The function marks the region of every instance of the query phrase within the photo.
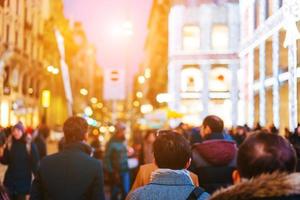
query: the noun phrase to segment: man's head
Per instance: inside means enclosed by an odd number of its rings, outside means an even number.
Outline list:
[[[69,118],[65,121],[65,122],[63,126],[63,130],[66,142],[67,143],[72,143],[82,141],[86,139],[88,131],[88,125],[85,119],[81,117],[74,116]]]
[[[166,168],[175,170],[184,169],[188,167],[190,163],[191,155],[191,150],[190,146],[188,142],[183,136],[176,132],[169,130],[171,131],[166,131],[165,130],[163,134],[158,135],[153,145],[154,156],[155,160],[156,163],[159,168]]]
[[[286,140],[282,137],[274,134],[269,134],[265,131],[260,131],[255,133],[245,140],[240,147],[238,151],[237,165],[238,171],[241,177],[247,179],[258,176],[264,173],[271,173],[277,171],[291,173],[295,171],[296,163],[297,161],[295,152],[291,144]]]
[[[222,119],[217,116],[213,115],[208,115],[203,121],[201,129],[201,133],[202,137],[206,137],[212,133],[219,133],[219,134],[223,132],[224,127],[224,123]]]
[[[118,122],[115,126],[115,137],[119,139],[124,140],[126,139],[125,136],[126,127],[125,124],[124,124],[120,122]]]

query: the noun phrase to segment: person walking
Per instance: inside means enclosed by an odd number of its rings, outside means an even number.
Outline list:
[[[11,135],[8,138],[4,148],[3,154],[0,159],[1,163],[8,166],[4,178],[4,186],[7,188],[9,196],[11,200],[25,200],[30,191],[31,184],[32,178],[32,174],[36,174],[37,167],[39,159],[38,152],[36,146],[32,143],[30,138],[26,136],[24,132],[24,128],[23,123],[19,122],[14,126],[13,126]]]
[[[111,193],[111,200],[115,200],[119,199],[119,195],[121,192],[121,199],[125,199],[125,198],[128,193],[130,189],[130,176],[128,162],[127,147],[125,143],[125,132],[126,128],[123,123],[116,124],[116,129],[115,133],[112,137],[108,142],[106,148],[104,159],[105,168],[109,174],[110,179]]]
[[[105,200],[103,177],[103,170],[101,162],[91,156],[91,147],[86,143],[88,132],[88,125],[85,119],[80,117],[75,116],[67,119],[63,125],[63,129],[65,140],[65,144],[64,148],[61,152],[48,156],[41,160],[36,176],[33,182],[30,199],[35,200],[51,199],[56,200]]]
[[[166,131],[158,136],[153,146],[155,162],[158,168],[152,174],[150,183],[146,185],[135,190],[128,195],[127,200],[172,200],[184,200],[188,199],[199,200],[205,200],[209,198],[209,194],[205,192],[202,188],[196,187],[193,183],[189,172],[186,170],[189,166],[191,162],[191,149],[189,143],[183,136],[176,132],[169,130],[171,131]]]
[[[50,129],[48,128],[46,124],[41,124],[38,128],[38,129],[34,138],[34,142],[37,147],[39,153],[40,159],[44,158],[47,154],[47,139],[50,133]]]
[[[237,164],[237,170],[233,172],[234,185],[224,189],[224,188],[216,192],[212,195],[211,200],[300,200],[300,174],[295,172],[297,159],[295,151],[290,143],[285,139],[279,135],[273,134],[264,130],[261,130],[249,136],[241,145],[238,151]]]
[[[198,175],[199,185],[211,193],[218,189],[232,184],[231,174],[235,170],[236,166],[237,147],[235,142],[229,140],[225,138],[224,131],[224,123],[222,119],[217,116],[213,115],[209,115],[204,119],[202,124],[200,133],[203,140],[201,143],[197,143],[192,146],[192,164],[191,171]]]

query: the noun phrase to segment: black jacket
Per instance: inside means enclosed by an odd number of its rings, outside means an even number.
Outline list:
[[[29,194],[31,185],[32,175],[36,172],[39,159],[39,156],[35,145],[29,141],[26,141],[25,136],[21,140],[17,140],[10,138],[8,143],[1,158],[1,163],[8,166],[8,167],[5,173],[4,181],[4,185],[8,191],[11,195],[16,194]]]
[[[41,162],[36,177],[33,182],[30,200],[44,200],[48,199],[55,200],[101,200],[105,199],[104,195],[103,170],[102,165],[100,161],[90,157],[90,147],[83,143],[76,143],[74,144],[66,145],[63,151],[56,154],[45,157]]]
[[[276,172],[272,174],[266,174],[249,180],[245,180],[237,185],[234,185],[225,189],[220,190],[213,194],[210,200],[300,200],[300,173],[288,174],[276,173]]]

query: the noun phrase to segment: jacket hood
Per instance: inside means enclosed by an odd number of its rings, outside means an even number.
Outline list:
[[[214,166],[223,166],[227,165],[232,162],[235,158],[236,157],[237,149],[235,142],[223,140],[209,140],[204,142],[196,144],[193,147],[193,151],[194,151],[202,157],[205,161]]]
[[[272,174],[265,174],[253,179],[247,180],[238,184],[225,189],[222,189],[213,194],[210,200],[249,200],[274,197],[285,197],[295,195],[300,195],[300,173],[286,174],[277,172]]]

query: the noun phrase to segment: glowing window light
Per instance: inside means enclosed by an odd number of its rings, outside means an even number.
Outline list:
[[[156,101],[159,103],[170,102],[171,100],[171,98],[169,94],[167,93],[161,93],[156,96]]]
[[[7,101],[2,101],[1,106],[1,124],[4,128],[5,127],[9,126],[9,102]]]
[[[33,88],[28,88],[28,94],[32,95],[34,91]]]
[[[107,132],[107,128],[105,126],[101,126],[99,130],[101,133],[106,133]]]
[[[141,106],[141,113],[145,114],[149,113],[153,111],[153,106],[150,104],[145,104]]]
[[[139,98],[143,98],[143,93],[139,91],[139,92],[136,93],[136,97]]]
[[[88,90],[84,88],[83,88],[81,89],[80,90],[80,94],[84,96],[88,95]]]
[[[48,90],[43,90],[42,93],[42,105],[44,108],[48,108],[50,105],[51,96],[51,92]]]
[[[133,104],[134,107],[139,107],[140,104],[139,101],[134,101]]]
[[[98,102],[96,106],[98,109],[102,109],[103,108],[103,104],[99,102],[99,104]]]
[[[92,97],[90,100],[92,104],[96,104],[98,101],[99,100],[95,97]]]
[[[185,25],[183,29],[183,49],[186,50],[196,50],[200,49],[200,30],[199,26],[193,25]]]
[[[222,25],[218,24],[220,25],[214,25],[212,29],[212,49],[217,50],[227,50],[228,48],[228,44],[229,34],[228,27],[226,25]]]
[[[47,71],[51,73],[52,73],[54,69],[55,68],[51,65],[47,67]]]
[[[93,115],[93,111],[91,107],[87,106],[84,110],[84,113],[88,116],[89,116]]]
[[[144,76],[140,76],[138,77],[138,81],[140,84],[144,84],[145,82],[145,77]]]
[[[112,132],[112,133],[116,131],[114,130],[116,130],[114,126],[109,126],[108,130],[110,131],[108,132]]]
[[[145,71],[144,76],[147,80],[148,79],[151,77],[151,69],[150,68],[146,68]]]
[[[58,68],[54,68],[52,71],[53,74],[56,75],[59,73],[59,69]]]

